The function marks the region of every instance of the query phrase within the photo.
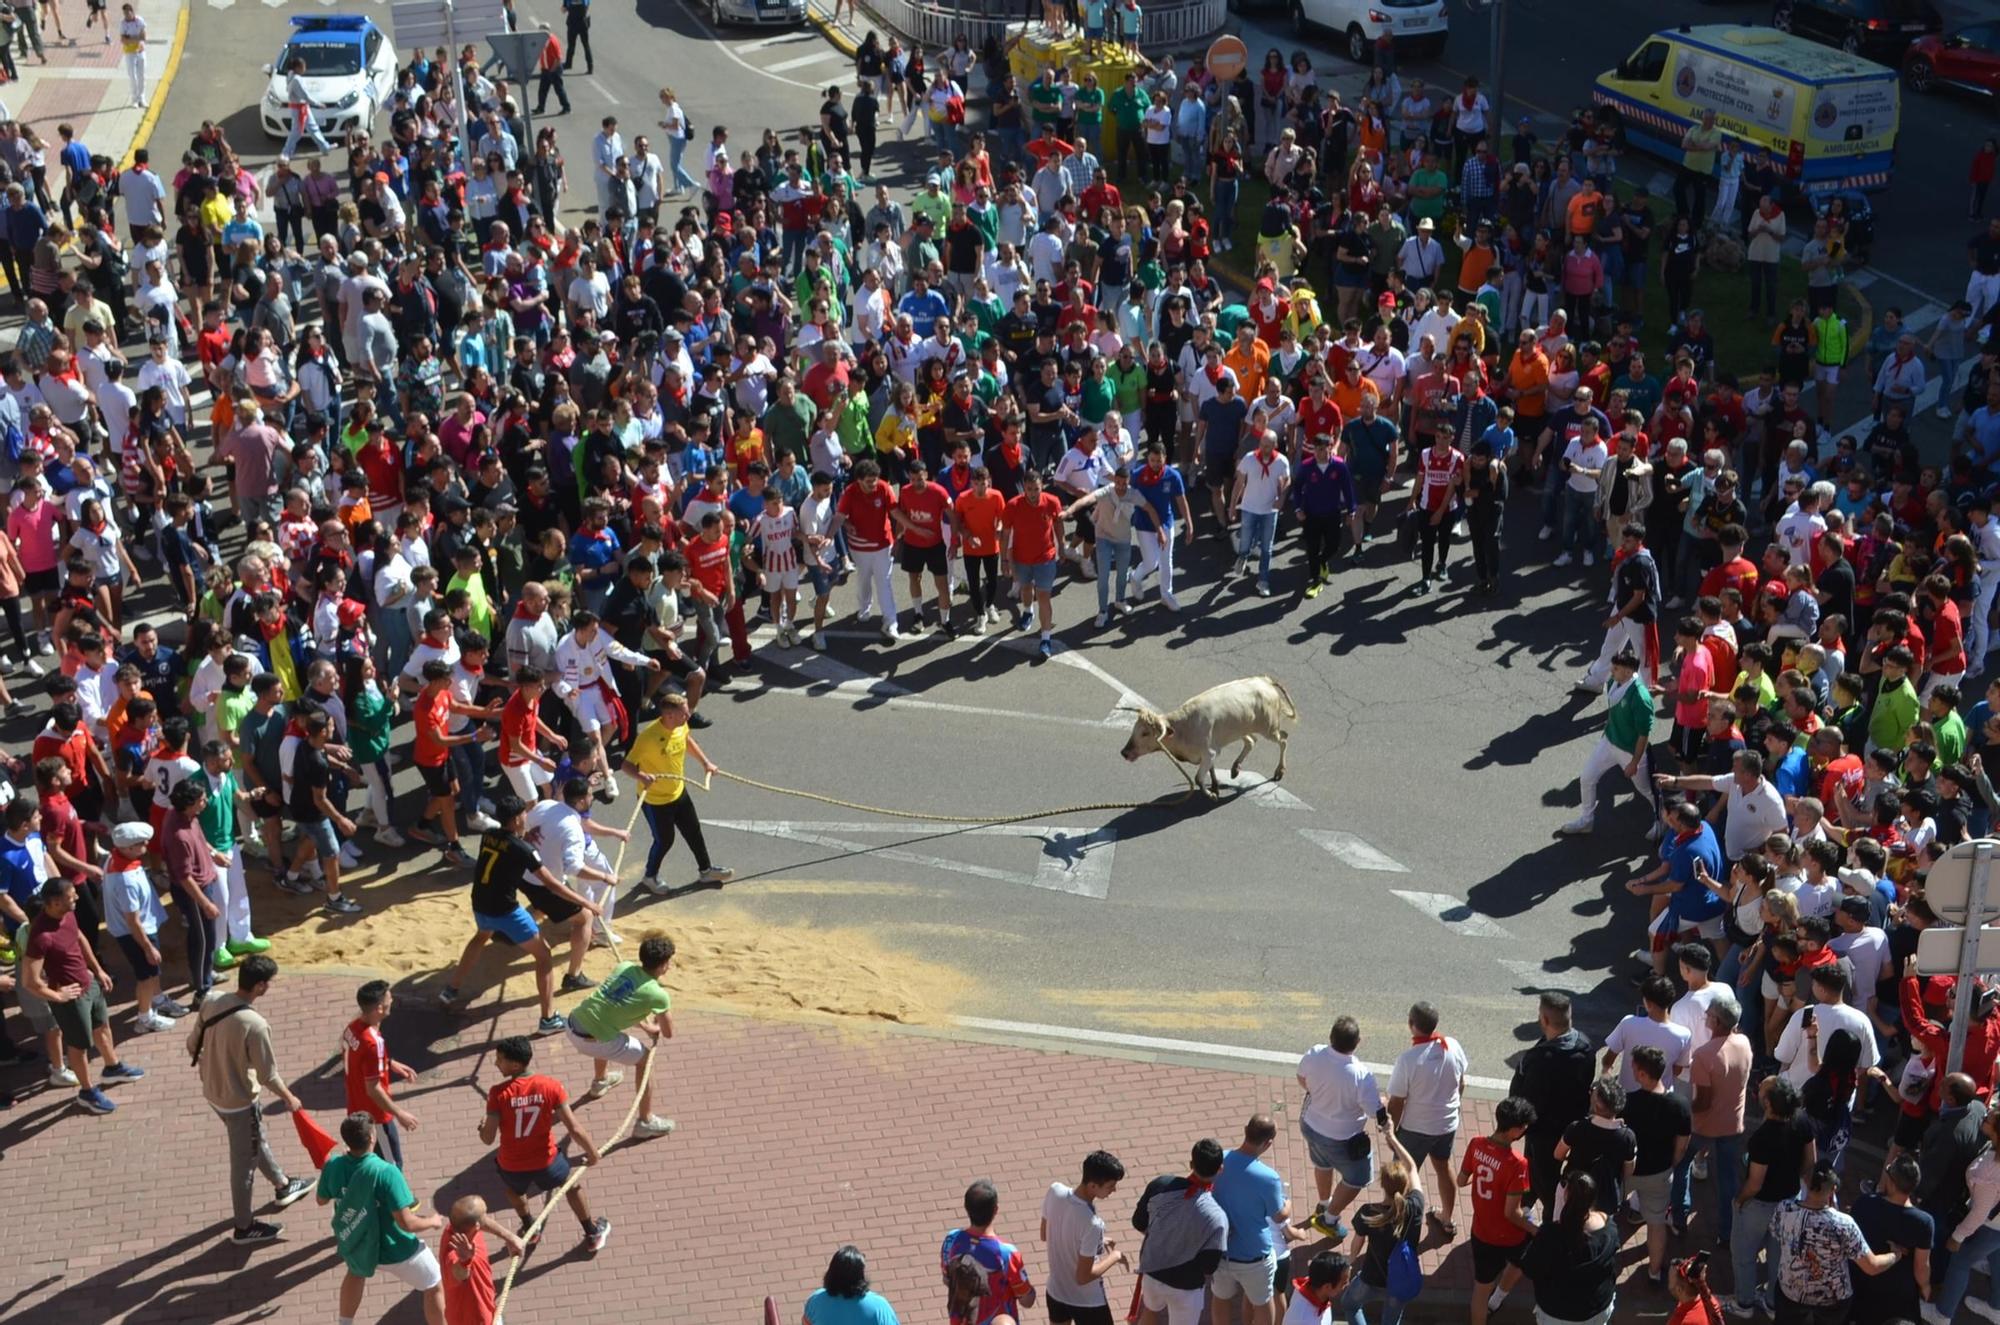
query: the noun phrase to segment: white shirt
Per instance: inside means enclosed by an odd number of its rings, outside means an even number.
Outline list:
[[[581,867],[589,863],[588,855],[589,841],[582,814],[561,800],[554,799],[539,801],[528,813],[525,823],[527,840],[535,846],[543,865],[567,884]]]
[[[1398,1126],[1409,1131],[1430,1136],[1450,1135],[1457,1130],[1461,1087],[1469,1063],[1461,1045],[1449,1037],[1410,1046],[1399,1055],[1392,1070],[1389,1088],[1390,1097],[1405,1100]]]
[[[1795,505],[1779,522],[1776,529],[1776,540],[1785,549],[1790,566],[1803,566],[1809,563],[1812,539],[1825,532],[1826,522],[1821,514],[1801,512]]]
[[[556,687],[557,693],[564,698],[572,697],[584,688],[599,683],[615,686],[610,664],[614,660],[638,667],[646,667],[649,661],[644,655],[619,645],[606,630],[599,628],[588,644],[579,641],[575,630],[567,634],[556,645],[556,665],[560,675]]]
[[[1707,1021],[1707,1011],[1727,986],[1712,981],[1700,990],[1690,990],[1675,1002],[1669,1014],[1670,1022],[1687,1030],[1690,1035],[1690,1053],[1701,1048],[1713,1037]]]
[[[1876,988],[1883,965],[1888,956],[1888,942],[1885,932],[1878,928],[1865,926],[1854,933],[1835,933],[1829,945],[1835,953],[1847,959],[1853,969],[1853,984],[1846,995],[1851,1004],[1865,1012],[1873,1008],[1876,1001]]]
[[[1801,1087],[1815,1074],[1809,1065],[1804,1023],[1806,1012],[1813,1012],[1818,1029],[1818,1045],[1824,1054],[1834,1032],[1844,1029],[1855,1035],[1860,1043],[1859,1074],[1879,1064],[1879,1052],[1871,1022],[1862,1011],[1843,1004],[1815,1003],[1794,1013],[1787,1023],[1775,1052],[1787,1079]]]
[[[128,226],[150,225],[159,226],[164,224],[163,202],[167,195],[167,187],[159,175],[147,167],[134,166],[119,178],[119,193],[125,202]],[[140,24],[140,34],[143,40],[143,24]]]
[[[1093,1207],[1062,1182],[1051,1183],[1040,1210],[1048,1229],[1049,1270],[1045,1286],[1050,1299],[1075,1307],[1105,1307],[1109,1305],[1102,1278],[1083,1285],[1078,1282],[1075,1271],[1077,1256],[1097,1257],[1103,1251],[1106,1225]]]
[[[426,637],[419,636],[410,656],[401,674],[420,685],[424,683],[423,670],[426,664],[433,659],[443,660],[448,666],[456,668],[460,656],[455,634],[448,632],[444,646],[433,645]]]
[[[1305,1082],[1307,1095],[1300,1117],[1305,1125],[1328,1140],[1343,1141],[1363,1132],[1370,1118],[1384,1107],[1374,1076],[1353,1057],[1322,1043],[1301,1057],[1297,1073]]]
[[[1787,823],[1782,797],[1768,780],[1761,779],[1748,794],[1741,791],[1733,774],[1708,779],[1710,789],[1727,796],[1724,842],[1725,856],[1732,861],[1761,848],[1770,835],[1784,829]]]
[[[1077,447],[1071,447],[1060,460],[1053,475],[1053,482],[1086,494],[1109,482],[1114,466],[1102,444],[1087,453]]]
[[[1281,452],[1273,452],[1267,461],[1258,451],[1251,451],[1238,460],[1237,471],[1244,481],[1243,494],[1239,506],[1244,511],[1255,514],[1271,514],[1276,511],[1281,488],[1289,480],[1290,464]]]
[[[1689,1064],[1692,1051],[1692,1036],[1686,1028],[1672,1021],[1658,1022],[1643,1014],[1633,1014],[1625,1017],[1605,1040],[1604,1049],[1619,1052],[1620,1083],[1628,1093],[1639,1088],[1633,1066],[1632,1051],[1649,1045],[1660,1049],[1666,1057],[1667,1070],[1662,1082],[1671,1091]]]

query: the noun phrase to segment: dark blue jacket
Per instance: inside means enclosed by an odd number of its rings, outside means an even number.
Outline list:
[[[1306,461],[1297,469],[1291,491],[1295,510],[1304,517],[1338,517],[1352,512],[1356,506],[1356,491],[1347,462],[1334,455],[1323,468],[1316,459]]]

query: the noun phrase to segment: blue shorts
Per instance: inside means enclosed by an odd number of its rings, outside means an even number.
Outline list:
[[[1354,1138],[1340,1140],[1324,1137],[1301,1120],[1300,1129],[1307,1143],[1311,1166],[1317,1170],[1334,1172],[1346,1186],[1360,1189],[1368,1187],[1373,1179],[1373,1146],[1365,1130]],[[1353,1150],[1359,1150],[1359,1157],[1354,1157]]]
[[[806,571],[815,598],[825,598],[829,596],[834,583],[834,577],[830,570],[817,566],[807,566]]]
[[[571,1172],[571,1166],[567,1158],[558,1152],[550,1164],[541,1170],[525,1171],[500,1170],[503,1183],[515,1194],[524,1197],[530,1196],[538,1192],[552,1192],[561,1186]]]
[[[297,825],[299,836],[311,842],[318,858],[326,858],[337,855],[340,850],[340,843],[329,818],[309,821],[300,821]]]
[[[1059,561],[1053,560],[1040,563],[1015,563],[1014,575],[1018,585],[1044,592],[1052,592],[1055,586]]]
[[[518,905],[509,914],[502,916],[490,916],[474,912],[475,924],[478,930],[492,933],[518,945],[524,945],[539,936],[539,927],[525,907]]]

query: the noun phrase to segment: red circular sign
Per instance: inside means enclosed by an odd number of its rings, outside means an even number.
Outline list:
[[[1248,66],[1248,50],[1241,38],[1231,35],[1224,35],[1215,39],[1206,52],[1205,65],[1211,75],[1223,82],[1234,81]]]

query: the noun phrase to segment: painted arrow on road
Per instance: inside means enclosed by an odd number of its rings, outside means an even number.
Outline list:
[[[704,821],[710,827],[794,841],[988,879],[1101,900],[1108,895],[1118,833],[1115,829],[1018,825],[926,824],[921,827],[877,823],[736,820]],[[881,834],[906,835],[954,833],[1030,840],[1040,845],[1034,874],[995,868],[890,846],[875,845],[852,838]]]

